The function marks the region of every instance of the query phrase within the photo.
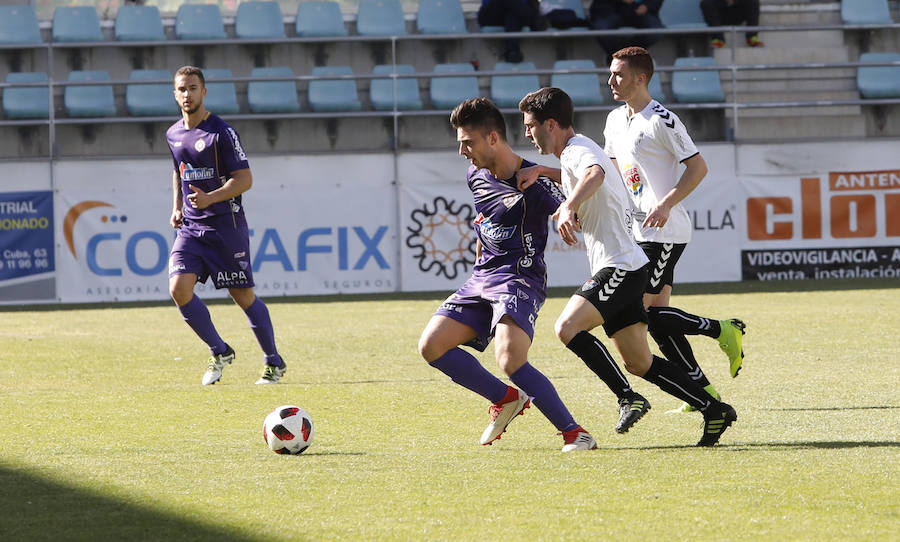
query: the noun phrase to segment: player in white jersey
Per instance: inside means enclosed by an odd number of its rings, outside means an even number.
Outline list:
[[[544,175],[562,184],[567,197],[554,216],[558,221],[557,229],[565,242],[573,246],[577,241],[576,232],[583,232],[589,255],[592,275],[571,297],[555,324],[555,331],[560,340],[592,369],[628,407],[620,410],[621,416],[617,431],[624,432],[650,408],[646,399],[633,391],[607,349],[590,331],[601,325],[620,353],[628,371],[653,383],[668,393],[683,400],[704,413],[704,433],[697,446],[712,446],[718,441],[722,432],[738,418],[732,407],[711,397],[682,370],[664,358],[652,354],[647,341],[647,315],[643,302],[644,288],[647,282],[647,257],[633,239],[631,232],[631,206],[625,186],[609,158],[593,140],[575,132],[573,125],[574,111],[570,97],[562,90],[551,87],[528,93],[519,104],[527,136],[543,154],[553,154],[560,159],[561,171],[537,166],[520,171],[520,187],[527,188],[538,175]]]
[[[739,319],[718,320],[697,316],[669,306],[675,266],[691,237],[692,223],[681,201],[695,189],[706,175],[708,168],[680,118],[649,96],[648,83],[653,73],[653,62],[648,52],[641,47],[629,47],[614,53],[608,82],[615,99],[626,103],[609,113],[604,132],[606,152],[621,173],[635,206],[634,236],[647,255],[651,262],[644,302],[648,309],[649,331],[663,354],[669,359],[684,366],[691,376],[713,397],[720,397],[697,363],[686,335],[705,335],[716,339],[729,359],[731,377],[737,376],[743,361],[742,338],[745,326]],[[690,405],[684,404],[679,411],[692,411]]]

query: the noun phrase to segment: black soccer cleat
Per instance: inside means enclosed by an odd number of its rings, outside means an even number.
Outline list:
[[[648,400],[639,394],[635,393],[629,398],[623,398],[619,400],[619,408],[620,416],[615,429],[617,433],[625,433],[640,419],[650,410],[651,406]]]
[[[729,405],[725,403],[720,403],[717,407],[710,406],[704,413],[704,429],[703,436],[696,445],[702,447],[710,447],[716,444],[724,432],[737,418],[736,411]]]

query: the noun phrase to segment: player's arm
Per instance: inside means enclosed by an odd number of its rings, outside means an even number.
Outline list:
[[[173,210],[170,219],[170,223],[174,228],[178,228],[181,226],[183,217],[182,210],[183,201],[182,197],[180,176],[177,171],[173,171]]]
[[[646,227],[663,227],[667,222],[671,209],[690,194],[699,184],[708,172],[707,164],[701,155],[698,153],[683,161],[686,167],[678,182],[673,189],[660,199],[656,206],[648,213],[642,225]]]
[[[557,168],[552,168],[541,165],[535,165],[528,167],[519,169],[516,173],[517,186],[519,190],[523,191],[536,182],[539,176],[547,177],[557,183],[561,183],[561,170]]]
[[[578,243],[575,233],[580,231],[580,225],[578,221],[577,209],[597,191],[604,181],[605,173],[601,166],[595,164],[588,167],[565,201],[560,206],[554,216],[558,221],[557,228],[562,238],[567,244],[572,245]]]
[[[232,176],[219,188],[210,192],[205,192],[198,188],[192,185],[188,186],[194,193],[188,195],[188,200],[192,206],[198,209],[203,209],[215,203],[229,200],[245,192],[251,188],[252,184],[252,175],[249,168],[232,171]]]
[[[482,251],[482,245],[480,239],[476,239],[476,262],[477,262],[481,259]]]

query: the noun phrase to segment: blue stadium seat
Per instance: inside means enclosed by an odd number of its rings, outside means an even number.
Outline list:
[[[600,91],[600,76],[595,73],[580,73],[572,74],[554,73],[551,77],[551,86],[561,88],[570,96],[575,106],[603,105],[604,98]],[[555,71],[561,70],[584,69],[596,69],[594,62],[590,60],[560,60],[555,62],[553,67]]]
[[[682,103],[725,102],[725,97],[718,71],[677,71],[672,73],[671,85],[673,94],[676,101]],[[682,57],[675,60],[674,67],[704,67],[716,65],[714,57]]]
[[[862,66],[858,68],[857,83],[861,96],[868,99],[879,98],[895,98],[900,97],[900,66]],[[889,52],[881,53],[865,53],[860,56],[860,62],[883,62],[900,61],[900,53]]]
[[[702,28],[708,26],[703,16],[700,6],[700,0],[665,0],[662,5],[659,11],[659,16],[664,25],[668,28]]]
[[[252,1],[243,2],[239,5],[235,20],[235,34],[240,39],[257,39],[285,37],[284,23],[281,9],[278,3],[274,1]]]
[[[841,3],[841,18],[845,24],[888,24],[892,22],[887,0],[843,0]]]
[[[271,77],[294,77],[293,71],[288,67],[262,67],[252,69],[250,76],[255,79],[248,84],[248,100],[251,111],[255,113],[278,113],[283,112],[288,113],[301,111],[295,81],[264,81],[256,80]]]
[[[91,6],[61,6],[54,10],[52,26],[52,34],[54,42],[83,42],[100,41],[104,39],[96,9]]]
[[[557,9],[568,9],[573,11],[578,18],[583,19],[587,19],[582,0],[541,0],[540,5],[542,13],[547,13],[552,10]],[[583,26],[582,30],[586,29]]]
[[[64,92],[64,103],[67,114],[71,117],[95,117],[116,116],[116,109],[112,85],[93,85],[89,86],[66,86]],[[107,71],[71,71],[68,77],[68,82],[81,81],[109,81],[110,77]]]
[[[474,67],[468,63],[461,63],[457,64],[436,64],[433,72],[440,73],[469,73],[473,74],[451,77],[432,77],[430,84],[430,98],[434,108],[440,109],[451,109],[466,99],[478,97],[480,93]]]
[[[357,33],[366,36],[379,36],[406,35],[406,30],[402,9],[399,0],[360,0],[357,21]]]
[[[206,109],[216,114],[235,114],[239,112],[240,108],[237,100],[236,87],[234,82],[213,82],[212,79],[221,78],[229,78],[233,76],[230,69],[208,69],[203,70],[206,81],[207,94],[204,103]]]
[[[667,97],[662,87],[661,80],[660,76],[658,72],[654,72],[649,83],[648,88],[651,97],[659,102],[664,103],[667,101]]]
[[[397,106],[398,110],[420,110],[424,108],[420,97],[417,79],[413,78],[396,78]],[[374,110],[392,110],[394,106],[394,81],[390,78],[371,79],[370,90],[370,97]],[[392,65],[375,65],[373,74],[391,74],[393,70]],[[412,65],[396,65],[396,73],[411,74],[416,72]]]
[[[156,6],[123,5],[118,10],[115,22],[115,39],[121,41],[160,41],[166,39],[159,11]]]
[[[206,4],[182,4],[178,9],[175,22],[175,34],[177,39],[192,40],[226,39],[221,13],[218,5]]]
[[[537,75],[496,75],[491,77],[491,98],[498,107],[517,107],[521,99],[528,93],[540,88],[539,80]],[[518,63],[497,62],[494,67],[494,71],[514,72],[536,69],[533,62],[527,61]]]
[[[296,34],[301,37],[316,37],[343,36],[347,34],[339,4],[334,1],[305,1],[298,4],[295,27]]]
[[[146,69],[141,69],[130,72],[129,80],[134,81],[157,80],[168,80],[168,83],[140,84],[126,84],[126,107],[130,115],[139,116],[160,116],[177,114],[179,110],[173,94],[172,74],[168,70]]]
[[[321,112],[356,111],[361,110],[361,104],[359,100],[356,81],[351,79],[325,79],[309,81],[308,96],[312,111]],[[315,76],[342,75],[354,75],[349,66],[337,66],[327,67],[321,66],[313,68],[311,74]]]
[[[49,87],[31,87],[7,88],[3,91],[2,100],[3,112],[6,117],[12,119],[43,118],[49,118]],[[44,72],[15,72],[7,74],[6,83],[35,83],[48,82],[48,75]]]
[[[20,44],[41,43],[39,24],[35,10],[31,5],[13,5],[11,6],[0,6],[0,44]]]
[[[418,7],[417,18],[417,29],[420,34],[459,34],[467,32],[463,11],[459,0],[421,0]]]

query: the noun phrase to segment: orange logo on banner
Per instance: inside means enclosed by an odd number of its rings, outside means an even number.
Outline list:
[[[879,211],[878,199],[875,194],[858,193],[833,195],[828,198],[830,217],[829,231],[832,238],[869,238],[877,236]],[[794,217],[795,200],[790,197],[755,197],[747,199],[747,231],[749,240],[786,240],[795,238]],[[817,177],[800,179],[800,215],[801,237],[805,239],[821,239],[823,230],[821,180]],[[832,191],[849,191],[882,190],[900,187],[900,171],[880,171],[882,172],[829,173],[829,186]],[[883,216],[886,237],[900,236],[900,192],[883,194]],[[771,230],[766,226],[771,219]]]

